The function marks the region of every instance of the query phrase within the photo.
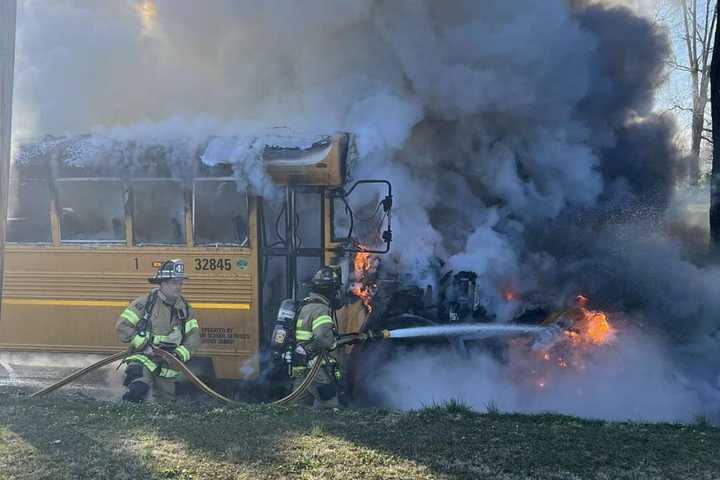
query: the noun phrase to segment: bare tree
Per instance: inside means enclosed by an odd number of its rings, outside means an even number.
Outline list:
[[[705,136],[705,113],[709,98],[710,65],[716,26],[716,17],[715,13],[717,2],[712,0],[700,0],[700,10],[698,10],[698,0],[680,0],[683,16],[683,38],[687,47],[688,65],[677,64],[676,67],[689,73],[691,82],[692,96],[691,147],[688,172],[690,183],[695,183],[699,180],[701,144]]]

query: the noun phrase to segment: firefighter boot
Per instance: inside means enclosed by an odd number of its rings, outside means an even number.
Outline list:
[[[128,389],[124,395],[122,396],[122,400],[131,402],[135,403],[139,403],[143,401],[148,393],[149,387],[147,384],[141,381],[134,381],[129,384]]]

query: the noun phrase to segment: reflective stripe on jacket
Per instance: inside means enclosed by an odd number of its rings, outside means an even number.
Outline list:
[[[321,350],[333,350],[336,346],[336,339],[335,326],[328,300],[323,296],[311,292],[307,299],[314,301],[303,306],[298,313],[295,332],[296,341],[304,346],[311,355]]]
[[[131,345],[134,350],[141,350],[146,346],[148,339],[152,336],[154,344],[166,343],[177,346],[176,351],[181,359],[186,362],[196,353],[200,345],[200,328],[191,306],[181,297],[171,303],[159,289],[155,289],[158,293],[158,297],[152,309],[151,316],[147,326],[146,336],[138,335],[137,328],[145,312],[145,306],[153,290],[148,294],[137,298],[120,314],[116,324],[116,331],[121,342]],[[177,311],[186,312],[185,318],[180,318]],[[183,326],[185,334],[183,338]]]

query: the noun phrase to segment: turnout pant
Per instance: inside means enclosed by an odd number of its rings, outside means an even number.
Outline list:
[[[342,377],[336,363],[332,361],[321,367],[313,383],[307,391],[313,400],[313,406],[317,408],[322,407],[339,407],[337,383]],[[297,370],[294,368],[294,378],[293,389],[297,388],[303,381],[314,364],[314,362],[319,361],[321,357],[315,357],[308,362],[308,366]],[[302,398],[307,399],[307,394]]]
[[[139,362],[135,361],[129,361],[126,370],[126,374],[125,385],[128,389],[121,399],[128,401],[135,402],[141,402],[147,399],[149,396],[160,402],[171,402],[175,400],[175,389],[178,376],[162,376],[151,372],[146,366]]]

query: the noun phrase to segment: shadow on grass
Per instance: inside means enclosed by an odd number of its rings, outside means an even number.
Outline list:
[[[393,428],[379,431],[377,424],[367,430],[345,428],[337,422],[328,422],[323,429],[355,443],[362,444],[422,463],[437,473],[458,475],[463,478],[472,478],[476,472],[488,472],[489,478],[501,474],[508,474],[523,478],[530,476],[553,476],[560,472],[586,478],[594,478],[602,473],[609,478],[684,478],[716,475],[720,468],[720,460],[714,450],[720,439],[720,430],[697,426],[616,424],[556,415],[522,415],[478,414],[454,404],[437,406],[398,416]]]
[[[281,478],[330,470],[336,476],[353,464],[355,477],[378,476],[384,467],[394,474],[393,463],[407,469],[409,478],[416,470],[430,477],[473,478],[496,478],[503,474],[511,478],[576,476],[587,479],[603,475],[608,478],[666,478],[711,477],[720,469],[720,458],[715,457],[715,446],[720,443],[720,430],[702,426],[608,424],[552,415],[478,415],[460,404],[435,405],[418,412],[400,413],[375,410],[317,411],[302,406],[274,407],[256,405],[234,408],[215,403],[135,406],[54,398],[35,401],[26,398],[0,399],[0,424],[21,436],[52,462],[56,478],[190,478],[184,473],[189,464],[196,478],[213,478],[214,470],[222,477],[244,476]]]
[[[647,478],[661,474],[666,478],[687,478],[688,471],[700,475],[720,471],[720,460],[714,453],[714,447],[720,440],[720,431],[709,429],[699,434],[690,434],[685,427],[669,425],[608,424],[554,415],[481,415],[455,403],[447,406],[433,406],[418,412],[400,413],[374,410],[332,411],[317,411],[301,406],[276,408],[255,406],[239,409],[218,406],[203,414],[189,412],[202,418],[202,422],[188,431],[178,427],[182,424],[158,424],[158,435],[170,439],[181,439],[194,452],[219,460],[217,452],[223,452],[222,461],[249,464],[261,462],[269,468],[278,468],[286,473],[302,471],[302,448],[320,449],[323,442],[330,444],[332,439],[339,439],[346,444],[379,453],[386,459],[395,458],[421,466],[434,475],[448,475],[454,478],[494,478],[502,474],[524,478],[537,475],[555,476],[560,473],[592,478],[603,472],[613,478]],[[333,461],[343,463],[343,452],[337,452]],[[295,439],[316,438],[304,445]]]
[[[46,478],[55,480],[63,478],[82,479],[151,478],[151,474],[136,453],[123,448],[112,440],[115,433],[104,415],[97,414],[87,417],[87,406],[82,403],[57,409],[50,400],[37,401],[21,397],[10,406],[0,404],[0,426],[15,434],[30,445],[34,451],[33,455],[40,455],[33,471],[27,478],[38,479]]]
[[[169,440],[181,440],[190,450],[213,460],[254,466],[259,463],[287,474],[303,471],[302,449],[319,449],[335,437],[351,445],[377,452],[387,458],[397,458],[422,466],[435,475],[448,475],[458,478],[492,478],[500,473],[522,477],[563,473],[592,479],[602,471],[614,478],[639,478],[661,474],[666,478],[687,478],[688,471],[699,475],[720,471],[720,459],[715,455],[713,445],[720,443],[720,430],[694,426],[616,424],[552,415],[479,415],[456,401],[446,405],[435,405],[417,412],[403,413],[373,410],[317,411],[301,406],[275,408],[255,405],[237,409],[220,405],[196,407],[188,406],[171,407],[179,418],[191,421],[192,427],[187,429],[188,422],[161,422],[155,426],[158,435]],[[334,452],[334,461],[342,465],[344,452]],[[315,439],[303,443],[298,438]]]

